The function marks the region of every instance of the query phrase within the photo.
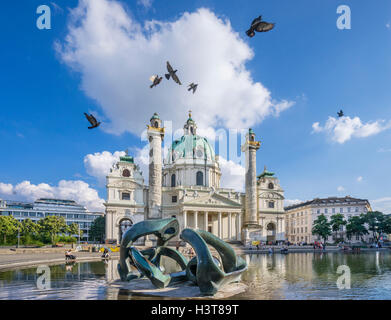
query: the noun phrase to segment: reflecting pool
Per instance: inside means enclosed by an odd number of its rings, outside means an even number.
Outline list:
[[[270,254],[248,255],[244,256],[249,266],[242,279],[249,286],[248,291],[232,298],[236,299],[325,299],[391,299],[391,253],[383,252],[372,252],[356,254],[346,253],[309,253]],[[111,299],[149,299],[145,297],[133,296],[127,291],[110,287],[108,283],[119,278],[117,271],[117,260],[110,261],[84,262],[68,265],[63,264],[50,266],[50,288],[46,289],[37,284],[41,275],[37,273],[37,267],[0,272],[0,299]],[[337,274],[337,268],[342,265],[348,266],[351,273],[351,289],[338,290],[337,281],[341,274]]]

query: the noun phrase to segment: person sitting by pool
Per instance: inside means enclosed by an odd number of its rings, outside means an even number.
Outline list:
[[[65,252],[65,256],[66,260],[75,260],[76,258],[72,253],[70,249]]]
[[[105,247],[103,253],[101,257],[105,259],[111,258],[110,257],[109,250],[106,248]]]

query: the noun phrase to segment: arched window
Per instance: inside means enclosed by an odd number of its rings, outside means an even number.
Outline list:
[[[174,174],[172,174],[171,179],[171,187],[175,187],[176,185],[176,175]]]
[[[268,204],[268,208],[274,208],[275,206],[275,202],[273,201],[269,201]]]
[[[196,185],[198,186],[202,186],[204,184],[203,173],[204,172],[198,171],[196,175]]]
[[[159,124],[157,120],[155,123],[155,128],[158,128],[159,126]]]
[[[268,185],[268,189],[274,189],[274,184],[273,183],[269,183]]]
[[[130,171],[128,169],[124,169],[122,174],[124,178],[125,177],[130,177]]]

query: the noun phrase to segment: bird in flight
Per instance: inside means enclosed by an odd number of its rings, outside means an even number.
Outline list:
[[[193,91],[193,95],[197,89],[198,85],[198,84],[191,83],[188,87],[189,87],[188,91],[194,90]]]
[[[246,34],[250,37],[254,37],[255,33],[255,31],[260,32],[265,32],[269,31],[273,29],[275,25],[275,23],[269,23],[265,21],[262,21],[262,16],[259,16],[259,17],[253,20],[251,24],[250,29],[246,31]]]
[[[95,117],[91,114],[92,115],[88,115],[87,113],[84,113],[84,114],[89,122],[90,122],[91,126],[87,128],[89,129],[93,129],[98,127],[101,123],[102,122],[98,122]]]
[[[158,75],[154,75],[150,77],[150,81],[152,81],[152,85],[149,87],[152,88],[158,85],[162,81],[162,77],[159,77]]]
[[[343,111],[341,110],[337,113],[338,115],[338,117],[343,117],[344,115]]]
[[[174,71],[174,70],[168,61],[167,62],[167,69],[169,73],[164,75],[168,81],[170,78],[171,77],[174,81],[180,85],[181,85],[181,83],[177,75],[176,74],[177,70]]]

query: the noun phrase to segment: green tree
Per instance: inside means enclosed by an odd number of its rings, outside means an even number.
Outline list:
[[[312,230],[312,234],[318,236],[324,240],[324,243],[326,243],[327,238],[332,234],[330,224],[324,214],[321,214],[314,222],[314,224]]]
[[[105,241],[104,240],[105,234],[105,217],[97,217],[93,222],[90,229],[90,236],[93,240],[97,240],[101,242]]]
[[[330,219],[330,223],[332,230],[335,234],[335,238],[338,239],[338,232],[342,226],[346,225],[347,222],[344,220],[344,216],[342,214],[338,213],[339,214],[332,215]]]
[[[6,244],[7,242],[7,237],[15,236],[18,231],[19,226],[20,228],[20,223],[12,216],[0,216],[0,234],[3,238],[3,243]]]
[[[83,233],[83,232],[80,228],[79,224],[75,223],[73,223],[69,225],[67,229],[68,234],[71,236],[75,235],[79,236],[79,231],[80,233],[80,238],[82,237]]]
[[[24,235],[36,235],[39,233],[40,229],[40,225],[34,222],[30,219],[26,219],[21,222],[21,234]]]
[[[368,231],[364,224],[365,224],[365,216],[361,215],[362,216],[356,216],[350,217],[346,225],[346,229],[348,238],[349,238],[350,240],[353,235],[360,237],[362,242],[364,242],[363,240],[363,236],[369,233],[368,232]]]
[[[53,245],[55,241],[55,237],[60,233],[66,233],[67,231],[67,226],[64,217],[54,216],[48,216],[43,219],[42,219],[38,222],[40,226],[42,232],[44,232],[50,235],[51,242]]]
[[[377,243],[383,234],[386,234],[391,232],[391,221],[390,217],[385,215],[381,212],[377,211],[370,211],[364,216],[365,222],[368,226],[368,230],[372,232],[373,238]]]
[[[23,237],[25,245],[26,244],[30,242],[32,237],[37,237],[39,233],[40,229],[40,225],[34,222],[30,219],[26,219],[21,222],[20,231],[20,232]]]

